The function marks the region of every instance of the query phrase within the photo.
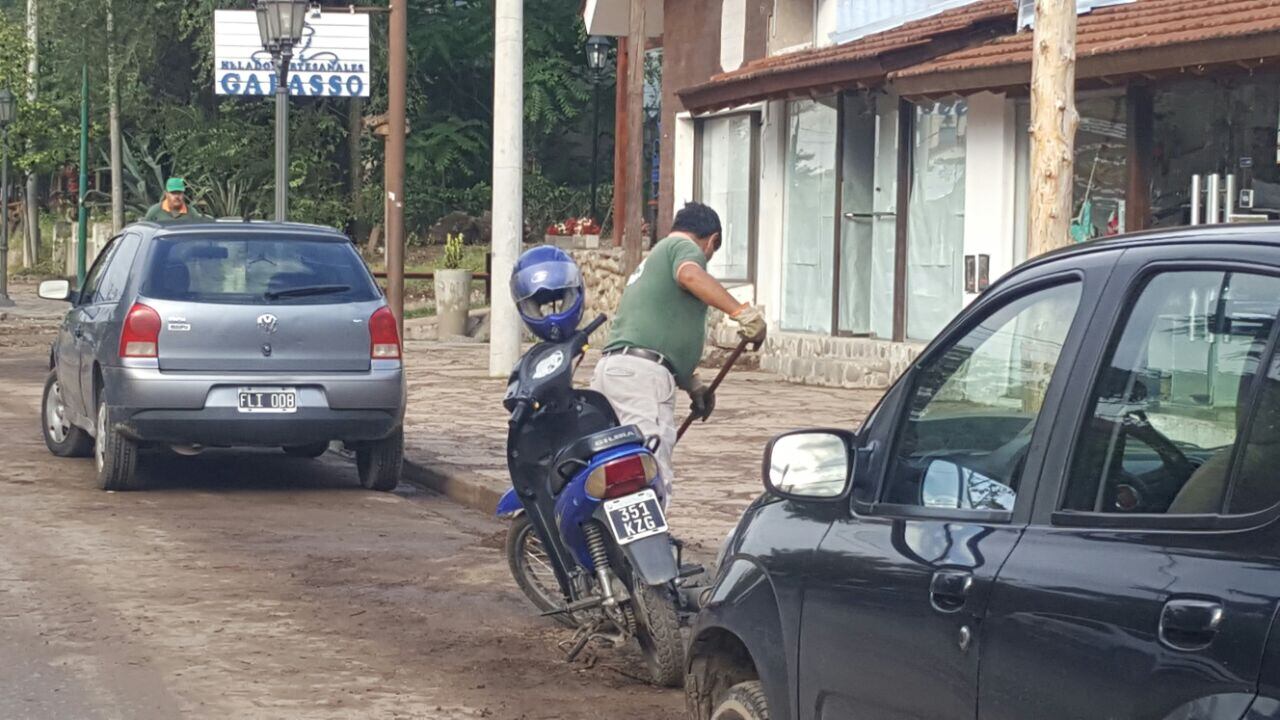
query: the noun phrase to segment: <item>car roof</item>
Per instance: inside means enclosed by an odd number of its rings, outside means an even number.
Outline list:
[[[347,235],[332,227],[303,223],[233,219],[174,224],[145,221],[134,223],[131,227],[151,230],[152,237],[171,239],[207,239],[209,235],[215,233],[221,237],[234,237],[244,235],[261,237],[266,234],[310,240],[351,242]]]
[[[1047,264],[1070,263],[1073,258],[1098,253],[1121,251],[1133,248],[1166,245],[1225,244],[1246,244],[1267,245],[1280,249],[1280,222],[1201,225],[1149,230],[1124,234],[1072,245],[1054,250],[1032,259],[1023,264],[1020,269],[1043,266]]]

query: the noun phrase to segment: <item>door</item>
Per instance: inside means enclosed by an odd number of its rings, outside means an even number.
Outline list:
[[[850,718],[974,718],[979,649],[977,638],[993,579],[1016,542],[1030,510],[1034,472],[1045,436],[1037,420],[1041,413],[1052,413],[1060,390],[1057,367],[1070,365],[1064,349],[1078,341],[1068,337],[1083,296],[1080,275],[1048,277],[1014,287],[982,304],[950,336],[931,348],[904,382],[910,384],[896,413],[880,411],[862,433],[863,452],[871,454],[867,472],[883,476],[878,503],[836,521],[818,549],[822,580],[805,591],[799,674],[800,718],[827,720]]]
[[[897,202],[898,138],[898,98],[893,95],[862,93],[845,94],[842,115],[840,163],[841,210],[837,333],[844,335],[891,338],[893,333]]]
[[[94,333],[97,314],[97,295],[105,271],[118,240],[113,238],[99,254],[86,274],[76,305],[70,316],[71,352],[64,357],[69,382],[63,385],[64,400],[72,407],[74,414],[91,421],[96,417],[95,413],[91,372],[94,349]],[[87,383],[85,379],[86,373],[90,373]],[[64,381],[60,374],[60,383]]]
[[[1081,389],[1064,408],[1053,434],[1063,440],[1050,450],[1032,524],[1001,571],[984,626],[979,715],[983,718],[1072,717],[1144,719],[1240,717],[1255,694],[1265,643],[1280,591],[1280,531],[1274,523],[1280,492],[1280,365],[1274,353],[1280,277],[1222,265],[1216,258],[1273,255],[1274,251],[1214,245],[1202,263],[1142,267],[1170,250],[1131,251],[1103,303],[1122,310],[1112,332],[1092,333],[1070,384]]]

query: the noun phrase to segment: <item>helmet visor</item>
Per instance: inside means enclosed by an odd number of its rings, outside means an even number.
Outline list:
[[[517,306],[522,316],[532,320],[539,320],[555,316],[570,310],[578,299],[580,291],[577,287],[555,290],[542,290],[529,297],[519,301]]]
[[[518,305],[544,291],[559,291],[567,289],[580,290],[582,283],[581,272],[574,262],[543,262],[520,271],[511,278],[511,289],[513,298]]]

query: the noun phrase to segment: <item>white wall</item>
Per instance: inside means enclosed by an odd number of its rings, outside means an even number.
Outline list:
[[[673,153],[673,211],[677,211],[694,198],[695,170],[695,123],[689,112],[677,113],[672,139],[674,144]]]
[[[720,63],[723,72],[730,72],[739,68],[743,64],[745,48],[746,0],[723,0],[722,7],[720,46]]]
[[[765,305],[767,321],[774,327],[779,326],[782,304],[783,210],[786,152],[786,101],[770,101],[764,105],[762,116],[759,191],[759,212],[757,238],[756,303]]]
[[[968,97],[968,122],[966,140],[965,232],[964,255],[986,254],[990,256],[990,280],[994,283],[996,279],[1014,267],[1015,125],[1013,103],[1002,94],[984,92]],[[977,295],[965,294],[966,304]]]

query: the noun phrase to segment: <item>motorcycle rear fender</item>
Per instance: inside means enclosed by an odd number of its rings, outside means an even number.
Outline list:
[[[642,583],[651,586],[660,586],[675,580],[679,572],[672,543],[667,532],[634,541],[620,548]]]
[[[514,488],[506,491],[499,501],[495,512],[496,516],[504,518],[512,518],[517,517],[524,512],[524,508]]]

